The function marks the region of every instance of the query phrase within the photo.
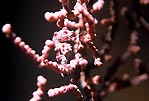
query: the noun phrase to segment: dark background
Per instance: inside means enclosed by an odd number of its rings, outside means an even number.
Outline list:
[[[59,74],[47,69],[38,69],[37,64],[22,52],[21,52],[19,48],[14,45],[10,40],[6,39],[4,34],[0,30],[0,61],[1,67],[0,65],[1,83],[1,97],[2,101],[28,101],[32,96],[32,92],[37,89],[36,82],[36,77],[40,74],[46,77],[48,81],[46,89],[58,87],[69,83],[69,77],[62,78]],[[13,31],[19,36],[23,38],[23,40],[28,44],[40,54],[45,41],[52,38],[53,32],[59,30],[54,23],[48,23],[44,18],[44,13],[48,11],[54,12],[60,10],[61,6],[58,0],[1,0],[0,5],[1,9],[0,10],[0,29],[6,23],[11,23]],[[149,97],[149,81],[146,81],[141,84],[135,87],[126,88],[126,89],[112,93],[107,96],[104,101],[148,101]],[[121,67],[116,75],[121,75],[126,72],[130,74],[133,78],[134,72],[133,63],[134,58],[138,57],[144,60],[149,60],[149,49],[148,45],[149,41],[149,33],[146,29],[141,29],[139,36],[139,42],[138,42],[141,47],[141,51],[139,53],[127,60],[125,64],[121,66]],[[113,42],[113,47],[111,53],[114,59],[125,51],[129,42],[130,30],[124,20],[121,17],[119,20],[119,28],[114,41]],[[101,40],[101,36],[105,34],[107,30],[105,26],[98,25],[97,26],[97,37],[95,40],[95,44],[99,49],[102,44]],[[55,101],[62,101],[60,100],[68,101],[73,100],[74,96],[70,93],[60,96],[52,98],[47,98],[47,95],[45,95],[43,100],[46,101],[50,100]],[[109,7],[108,9],[109,2],[106,3],[103,9],[95,15],[99,20],[106,17],[109,17]],[[99,68],[92,71],[92,74],[98,73],[103,75],[111,62],[104,65],[99,69]],[[131,0],[119,0],[119,5],[121,6],[125,5],[131,8],[132,6]],[[143,16],[149,21],[148,6],[144,6],[146,7],[142,7]],[[50,56],[51,60],[56,55],[52,53]],[[90,53],[85,54],[90,58]],[[69,0],[74,1],[76,0]],[[74,4],[74,2],[71,3]]]

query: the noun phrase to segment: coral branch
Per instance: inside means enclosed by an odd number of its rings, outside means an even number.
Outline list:
[[[37,84],[38,88],[36,92],[35,90],[33,93],[33,97],[28,101],[40,101],[42,96],[44,93],[44,87],[47,81],[43,76],[38,76],[37,79]]]
[[[77,99],[77,100],[81,100],[83,96],[82,95],[79,90],[77,86],[73,84],[68,84],[70,85],[62,86],[59,88],[49,89],[48,92],[49,97],[53,97],[56,96],[70,92],[73,92],[75,96]]]

